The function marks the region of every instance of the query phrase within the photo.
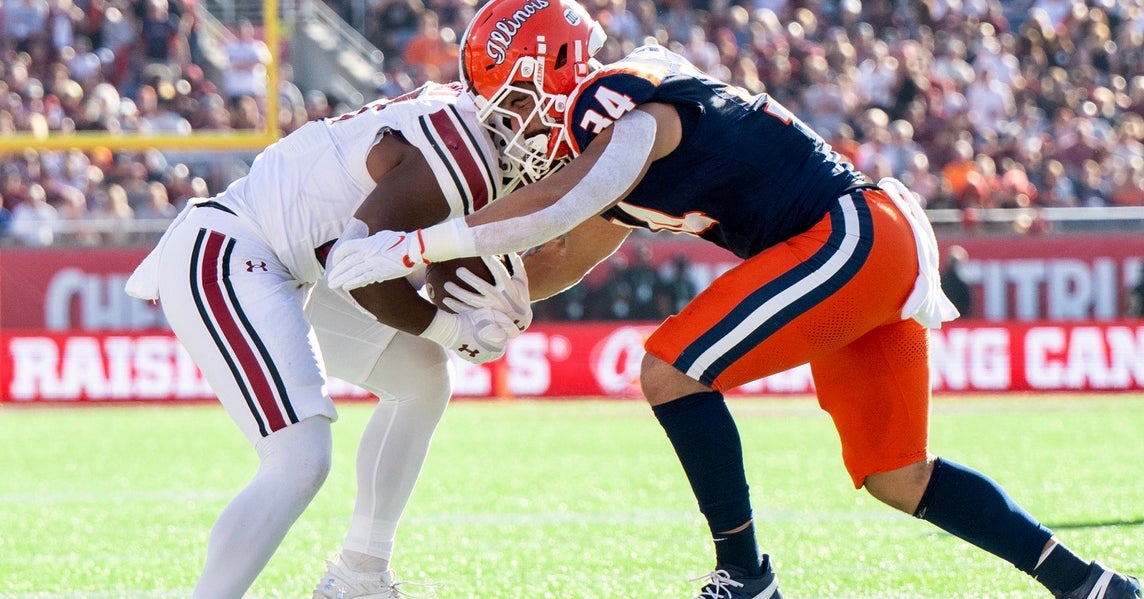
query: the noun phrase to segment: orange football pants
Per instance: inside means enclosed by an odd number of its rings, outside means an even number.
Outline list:
[[[677,315],[666,320],[648,339],[646,351],[699,381],[721,391],[809,362],[820,405],[832,418],[840,437],[844,463],[857,489],[870,474],[892,470],[927,457],[930,389],[927,330],[911,319],[902,320],[901,311],[918,275],[914,236],[907,221],[882,190],[866,189],[841,197],[831,212],[808,231],[762,251],[716,279]]]

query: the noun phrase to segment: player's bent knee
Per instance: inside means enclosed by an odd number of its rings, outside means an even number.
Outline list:
[[[913,514],[917,507],[928,485],[933,469],[933,457],[915,462],[906,466],[890,471],[873,474],[866,478],[864,486],[872,496],[892,507],[909,514]]]
[[[687,395],[709,391],[710,387],[690,378],[670,364],[648,353],[644,356],[641,367],[641,375],[640,379],[642,392],[651,406],[660,405]]]
[[[331,422],[327,417],[319,415],[310,417],[279,430],[264,438],[256,448],[260,459],[260,470],[275,476],[279,473],[285,473],[300,491],[311,496],[321,487],[330,472],[332,461],[332,445]]]
[[[382,353],[368,376],[359,384],[385,401],[396,401],[400,403],[413,402],[438,405],[443,410],[452,392],[453,374],[446,349],[435,343],[412,335],[398,334]]]

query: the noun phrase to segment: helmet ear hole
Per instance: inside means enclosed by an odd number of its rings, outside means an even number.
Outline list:
[[[568,44],[562,44],[559,48],[554,63],[554,69],[559,69],[566,65],[568,61]]]

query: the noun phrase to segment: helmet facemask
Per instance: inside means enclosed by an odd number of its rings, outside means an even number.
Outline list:
[[[576,0],[491,0],[477,11],[465,32],[459,59],[461,81],[474,97],[479,120],[500,148],[507,174],[502,194],[521,184],[534,182],[555,171],[573,155],[573,145],[563,121],[573,89],[592,71],[592,57],[604,44],[606,33]],[[528,114],[520,114],[524,107],[516,101],[524,95],[534,103]],[[544,129],[544,133],[535,133],[528,137],[522,132]]]
[[[476,95],[478,119],[502,151],[505,174],[505,182],[501,190],[503,195],[520,185],[535,182],[557,170],[570,159],[572,153],[563,122],[563,114],[567,104],[567,95],[544,93],[544,63],[532,57],[522,57],[516,61],[507,82],[486,100]],[[516,98],[515,94],[522,94],[532,99],[532,109],[526,116],[508,108],[508,101]],[[548,131],[526,137],[526,131],[537,123]],[[544,47],[542,41],[539,49],[542,56]]]

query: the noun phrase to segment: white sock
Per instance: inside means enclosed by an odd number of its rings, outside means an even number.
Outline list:
[[[330,421],[321,415],[291,425],[262,439],[255,447],[261,460],[258,471],[248,484],[225,508],[212,528],[204,568],[192,595],[196,599],[240,599],[265,566],[294,522],[314,497],[328,474],[332,449],[331,442]]]
[[[356,572],[383,572],[389,570],[389,559],[377,557],[350,550],[343,549],[340,555],[342,563],[350,569]]]

